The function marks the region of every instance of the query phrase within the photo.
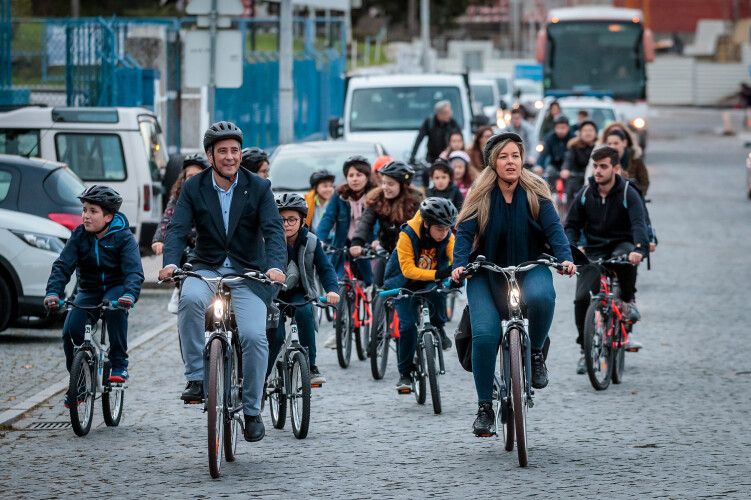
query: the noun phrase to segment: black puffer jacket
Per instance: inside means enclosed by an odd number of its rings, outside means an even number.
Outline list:
[[[594,144],[588,145],[582,141],[579,137],[577,137],[569,141],[568,146],[561,169],[564,170],[570,170],[571,173],[578,174],[585,174],[591,155],[594,148]]]

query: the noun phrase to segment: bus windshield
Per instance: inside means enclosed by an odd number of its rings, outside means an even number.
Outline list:
[[[644,99],[646,95],[646,72],[642,39],[643,28],[641,24],[629,22],[585,21],[568,21],[551,24],[547,27],[548,38],[544,68],[545,74],[545,89],[579,92],[598,91],[612,93],[614,98],[631,100]]]

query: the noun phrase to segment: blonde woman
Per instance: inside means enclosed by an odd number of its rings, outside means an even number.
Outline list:
[[[576,270],[569,245],[547,185],[543,179],[523,168],[524,148],[521,138],[515,133],[504,133],[492,137],[486,144],[483,157],[486,167],[475,181],[459,215],[456,238],[452,276],[457,281],[468,262],[477,255],[484,255],[487,260],[504,267],[535,259],[542,252],[552,252],[546,248],[546,242],[565,270],[558,273],[572,275]],[[495,419],[492,407],[492,390],[497,348],[501,333],[501,320],[508,315],[503,309],[506,303],[505,281],[482,270],[467,281],[467,289],[472,331],[472,362],[479,407],[473,430],[476,436],[491,435]],[[552,322],[555,302],[555,293],[550,272],[547,268],[538,266],[520,276],[522,299],[527,308],[530,338],[532,346],[532,387],[543,389],[549,382],[542,349]]]

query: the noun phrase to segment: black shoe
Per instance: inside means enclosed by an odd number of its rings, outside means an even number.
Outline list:
[[[262,440],[265,434],[265,428],[260,414],[255,416],[244,415],[245,418],[244,435],[245,440],[249,442],[256,442]]]
[[[438,327],[438,330],[440,337],[443,350],[445,351],[449,350],[452,346],[452,342],[448,336],[445,332],[443,327]]]
[[[479,403],[478,408],[477,417],[473,424],[473,431],[476,437],[489,437],[495,434],[495,414],[491,403]]]
[[[536,389],[541,389],[546,387],[548,383],[548,376],[543,353],[540,351],[533,350],[531,354],[532,373],[531,382],[531,386]]]
[[[412,386],[412,380],[410,376],[404,374],[400,374],[400,377],[396,385],[396,391],[410,391]]]
[[[181,399],[186,402],[192,403],[193,402],[202,402],[204,398],[203,389],[203,381],[188,381],[186,387],[181,396]]]

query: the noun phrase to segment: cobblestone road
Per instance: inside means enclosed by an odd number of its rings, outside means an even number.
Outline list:
[[[550,386],[537,394],[535,407],[529,413],[530,468],[519,469],[515,453],[505,453],[500,439],[476,439],[470,432],[476,406],[472,376],[460,368],[453,350],[447,355],[447,375],[441,379],[444,411],[440,417],[392,389],[397,375],[392,362],[385,381],[373,382],[366,363],[355,361],[348,371],[338,368],[334,351],[320,351],[319,364],[329,383],[314,391],[310,436],[298,442],[289,428],[274,430],[266,411],[267,438],[257,444],[239,442],[237,462],[224,465],[222,479],[211,480],[207,470],[205,417],[197,408],[185,408],[177,398],[183,386],[182,367],[174,330],[167,331],[131,354],[133,379],[128,393],[122,426],[112,429],[100,425],[85,438],[77,438],[69,431],[0,430],[0,451],[5,465],[0,471],[0,495],[15,498],[57,497],[84,491],[91,496],[191,498],[237,497],[292,498],[477,498],[481,497],[692,498],[748,498],[751,494],[750,460],[751,362],[748,355],[751,207],[744,188],[744,149],[739,138],[720,138],[713,133],[720,121],[716,111],[662,110],[650,122],[652,135],[647,158],[652,177],[650,211],[661,241],[650,272],[640,269],[638,298],[643,320],[635,329],[646,348],[637,354],[627,354],[624,383],[596,393],[585,376],[574,375],[578,355],[573,324],[573,280],[556,277],[558,299],[549,358]],[[40,421],[66,421],[60,396],[30,413],[18,426]],[[147,298],[155,304],[146,322],[158,322],[167,295]]]

